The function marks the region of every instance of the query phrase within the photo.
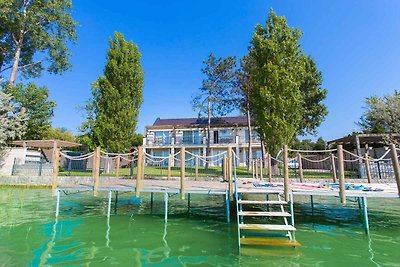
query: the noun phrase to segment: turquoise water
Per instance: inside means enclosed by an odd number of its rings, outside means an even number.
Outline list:
[[[110,220],[105,217],[107,206],[106,194],[95,197],[89,193],[62,196],[59,220],[54,219],[55,198],[51,196],[51,191],[44,189],[22,189],[6,188],[0,190],[0,266],[108,266],[112,265],[133,266],[400,266],[400,199],[369,199],[370,237],[365,236],[362,221],[362,215],[356,203],[349,203],[345,209],[340,206],[337,199],[315,197],[315,208],[313,213],[307,199],[295,199],[296,223],[296,239],[303,245],[299,248],[265,248],[242,251],[246,254],[239,257],[237,247],[237,231],[234,217],[231,224],[227,226],[224,208],[224,198],[220,196],[191,196],[191,210],[188,212],[187,202],[180,200],[179,194],[170,198],[168,223],[164,221],[164,204],[162,195],[155,195],[153,210],[151,210],[149,196],[145,195],[140,204],[135,203],[133,195],[120,195],[118,209],[113,208]]]

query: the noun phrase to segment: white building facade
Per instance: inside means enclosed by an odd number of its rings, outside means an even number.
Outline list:
[[[194,154],[205,156],[207,145],[207,120],[196,118],[168,119],[163,119],[157,118],[153,125],[145,127],[143,146],[148,154],[155,156],[162,157],[168,156],[169,153],[174,154],[180,151],[181,147],[185,147],[186,150]],[[239,157],[239,163],[242,167],[246,165],[248,154],[248,139],[247,118],[243,116],[235,117],[224,117],[212,119],[210,137],[210,150],[211,155],[217,155],[228,150],[230,146]],[[252,130],[252,154],[251,158],[260,158],[262,154],[260,138],[256,132]]]

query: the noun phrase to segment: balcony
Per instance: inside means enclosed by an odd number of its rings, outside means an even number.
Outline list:
[[[199,138],[182,137],[176,137],[175,140],[175,144],[182,145],[198,145],[202,144],[202,140]]]
[[[231,136],[229,137],[219,137],[218,140],[214,140],[214,144],[229,144],[236,143],[236,137],[231,137]]]
[[[157,137],[152,140],[152,143],[149,139],[147,140],[151,142],[148,142],[148,144],[159,145],[170,145],[171,143],[171,137]]]

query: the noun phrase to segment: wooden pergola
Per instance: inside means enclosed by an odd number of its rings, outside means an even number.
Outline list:
[[[61,140],[19,140],[17,141],[10,141],[9,144],[12,145],[25,147],[42,148],[54,148],[70,148],[77,147],[81,146],[81,144],[73,142]]]

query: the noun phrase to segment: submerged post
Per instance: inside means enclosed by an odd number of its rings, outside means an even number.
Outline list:
[[[165,222],[167,222],[168,214],[168,194],[166,191],[164,194],[164,199],[165,205],[164,209],[165,213],[164,219],[165,217]]]
[[[368,236],[369,234],[369,223],[367,207],[367,197],[365,196],[362,197],[363,209],[364,221],[365,231]]]
[[[394,172],[395,179],[397,184],[398,191],[399,197],[400,195],[400,169],[397,152],[396,148],[394,144],[390,144],[391,155],[393,168]]]
[[[60,190],[58,189],[56,189],[56,198],[57,196],[56,205],[56,215],[55,213],[56,218],[58,217],[59,213],[60,197]]]
[[[140,195],[141,183],[143,168],[143,150],[142,146],[139,146],[138,151],[137,169],[136,186],[136,194],[135,192],[136,197],[139,197]]]
[[[185,147],[182,147],[181,150],[181,172],[180,187],[181,199],[184,200],[185,198],[185,156],[186,152],[185,151]]]
[[[110,189],[108,192],[108,205],[107,214],[107,218],[111,217],[110,216],[111,208],[111,204],[112,192]]]
[[[53,178],[52,187],[53,193],[56,188],[57,188],[58,184],[59,166],[59,160],[60,152],[58,148],[55,148],[53,152],[54,153],[53,158]]]
[[[284,163],[284,193],[285,199],[288,203],[290,199],[289,191],[290,193],[289,174],[288,157],[288,146],[286,145],[284,145],[284,159],[283,157]]]
[[[331,157],[331,161],[332,173],[333,183],[337,183],[337,178],[336,167],[334,154],[332,152]]]
[[[300,182],[304,182],[303,172],[302,163],[302,158],[300,153],[297,154],[298,162],[298,166],[299,174]]]
[[[230,224],[230,204],[229,195],[227,192],[225,195],[226,211],[227,223]]]
[[[167,175],[167,180],[170,180],[171,176],[171,170],[172,158],[172,154],[169,154],[168,156],[168,160]]]
[[[338,145],[337,149],[338,157],[338,165],[339,183],[339,193],[341,202],[344,206],[346,204],[346,200],[345,183],[344,164],[343,151],[343,147],[342,145]]]
[[[94,154],[93,163],[94,164],[93,169],[94,188],[94,192],[95,196],[97,194],[97,190],[99,186],[100,165],[100,147],[97,147]]]

